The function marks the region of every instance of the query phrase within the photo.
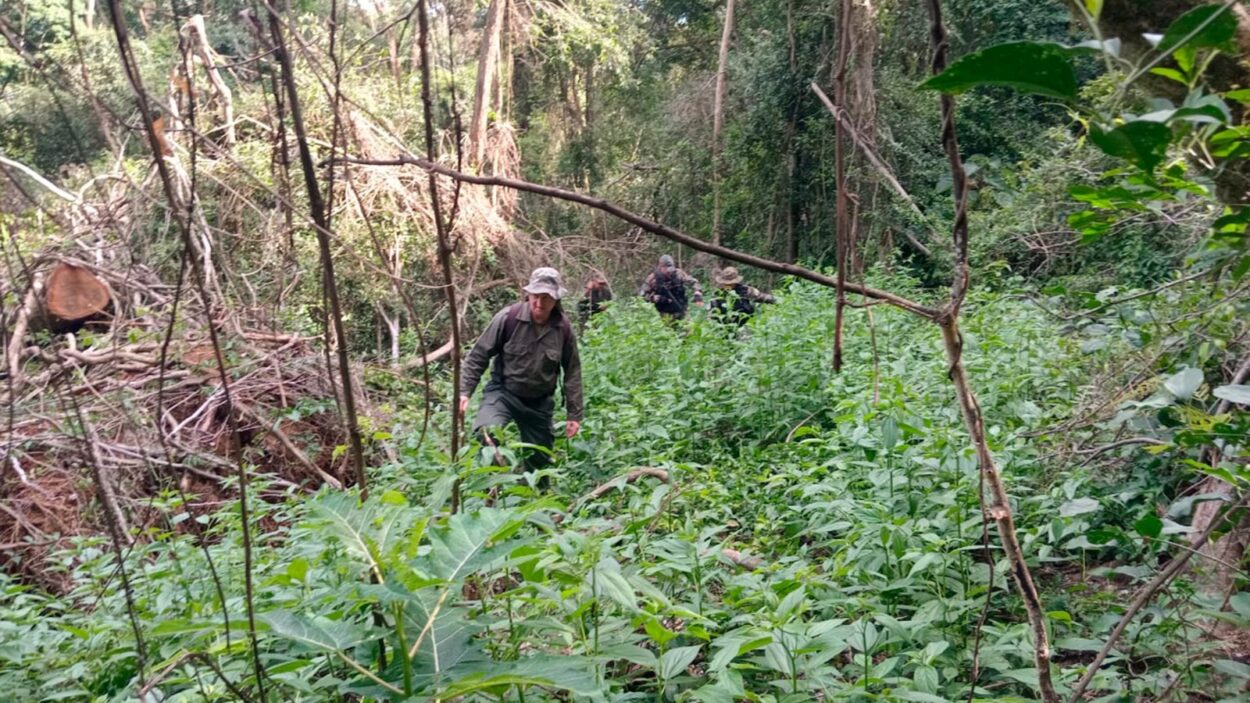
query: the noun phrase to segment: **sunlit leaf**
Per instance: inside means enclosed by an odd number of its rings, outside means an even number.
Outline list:
[[[1183,14],[1169,26],[1158,45],[1156,50],[1167,53],[1182,45],[1194,48],[1214,48],[1231,52],[1235,50],[1232,43],[1237,31],[1237,20],[1227,6],[1213,4],[1195,8]]]
[[[1067,502],[1060,506],[1059,511],[1060,516],[1069,517],[1090,513],[1099,509],[1100,503],[1094,498],[1078,498]]]
[[[976,87],[994,85],[1011,87],[1017,90],[1067,100],[1075,98],[1077,90],[1076,78],[1065,48],[1053,43],[1021,41],[996,45],[958,59],[940,74],[929,79],[922,84],[922,88],[957,94]]]
[[[1180,400],[1187,400],[1192,397],[1203,382],[1203,374],[1201,370],[1193,367],[1188,367],[1165,379],[1164,386],[1173,396]]]
[[[702,645],[696,645],[674,648],[666,652],[660,657],[659,668],[660,677],[666,681],[685,672],[686,668],[692,663],[702,649]]]
[[[1163,529],[1163,521],[1157,516],[1153,514],[1147,514],[1134,523],[1134,527],[1137,532],[1142,535],[1151,538],[1158,538]]]
[[[1146,171],[1152,171],[1165,157],[1171,138],[1171,130],[1167,125],[1151,121],[1133,121],[1106,131],[1095,126],[1090,133],[1090,140],[1106,154],[1127,160]]]
[[[1211,392],[1217,397],[1230,402],[1245,405],[1250,405],[1250,385],[1230,384],[1217,387]]]

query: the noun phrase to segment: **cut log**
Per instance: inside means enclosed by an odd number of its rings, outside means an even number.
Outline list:
[[[48,279],[46,287],[46,310],[55,322],[66,324],[80,323],[104,312],[110,303],[110,293],[106,284],[85,268],[65,263],[61,263],[53,270]]]

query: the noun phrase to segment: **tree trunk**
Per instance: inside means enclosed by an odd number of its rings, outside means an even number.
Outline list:
[[[735,0],[727,0],[722,36],[719,49],[718,66],[715,83],[713,115],[712,157],[714,188],[712,242],[719,247],[721,240],[721,205],[720,201],[722,173],[721,162],[721,133],[723,125],[723,107],[725,91],[725,79],[730,41],[733,33]]]
[[[787,209],[786,229],[787,245],[786,262],[797,263],[799,252],[798,232],[797,228],[801,206],[798,196],[797,182],[800,156],[797,148],[798,96],[795,94],[786,128],[785,139],[787,152],[786,175]],[[794,1],[787,2],[787,29],[789,53],[789,76],[792,83],[792,91],[798,88],[798,73],[794,16]]]
[[[488,12],[479,53],[479,59],[474,100],[474,109],[470,124],[468,138],[470,146],[471,164],[480,167],[484,160],[488,117],[491,104],[491,87],[494,83],[494,76],[499,60],[504,13],[508,0],[492,0]]]
[[[845,308],[847,303],[845,289],[850,247],[853,241],[848,207],[849,196],[845,165],[845,128],[838,122],[835,126],[834,150],[835,154],[836,220],[835,229],[837,279],[834,342],[832,365],[834,373],[840,373],[843,361],[843,337]],[[852,0],[842,0],[839,20],[841,25],[836,66],[833,78],[836,110],[845,111],[847,95],[846,76],[851,49],[852,33],[851,28],[855,12]]]

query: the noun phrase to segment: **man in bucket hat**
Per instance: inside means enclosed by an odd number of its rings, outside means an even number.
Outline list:
[[[569,293],[561,284],[560,274],[554,268],[542,267],[534,270],[524,290],[527,295],[525,301],[511,305],[496,314],[463,362],[459,396],[460,410],[464,412],[492,357],[495,363],[472,428],[474,434],[482,437],[487,429],[515,422],[523,442],[551,449],[554,444],[553,413],[557,380],[563,370],[563,388],[567,409],[566,436],[573,437],[579,430],[583,415],[582,381],[576,340],[571,326],[559,303]],[[525,462],[531,468],[541,468],[551,461],[545,453],[532,452]]]
[[[727,267],[715,273],[713,277],[718,289],[715,293],[711,306],[713,317],[723,322],[743,325],[755,311],[757,303],[776,303],[774,297],[744,283],[743,278],[735,267]]]

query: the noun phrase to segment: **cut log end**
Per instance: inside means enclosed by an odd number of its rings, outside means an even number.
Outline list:
[[[61,262],[50,274],[46,288],[46,307],[49,314],[57,321],[63,323],[78,323],[101,314],[106,310],[110,301],[110,294],[107,285],[85,268]]]

